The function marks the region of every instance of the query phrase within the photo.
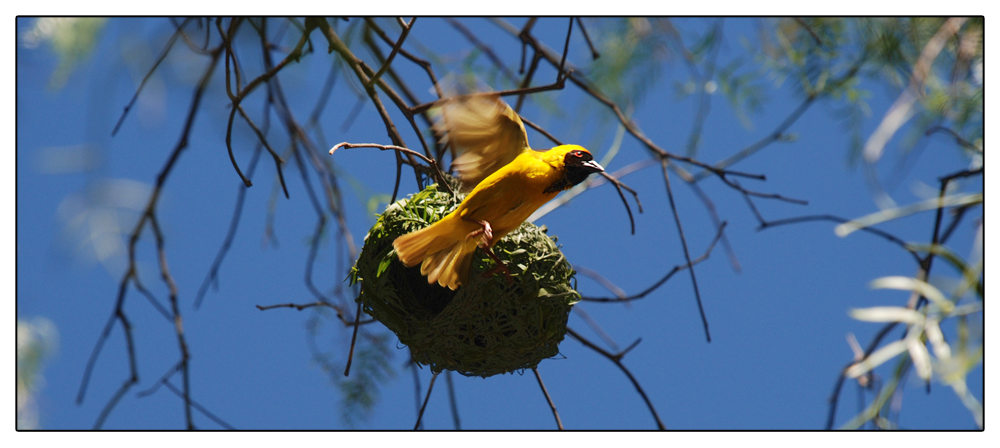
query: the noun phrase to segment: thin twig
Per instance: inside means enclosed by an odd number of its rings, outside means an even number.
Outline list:
[[[667,429],[660,419],[652,403],[638,382],[628,369],[622,364],[622,359],[627,352],[636,346],[634,344],[624,351],[616,354],[612,354],[597,346],[570,328],[567,329],[568,334],[587,347],[595,351],[609,359],[615,364],[624,372],[645,402],[657,424],[658,429],[663,430]]]
[[[452,372],[450,369],[445,371],[448,390],[451,413],[454,425],[456,430],[461,430],[461,424],[457,407],[457,402],[454,388]]]
[[[356,321],[348,321],[344,315],[342,309],[338,306],[329,302],[317,301],[317,302],[301,304],[290,303],[270,305],[265,306],[259,305],[254,305],[257,309],[262,311],[280,308],[292,308],[301,311],[305,309],[316,307],[327,307],[336,311],[339,319],[347,326],[352,327],[356,325],[363,325],[372,323],[377,321],[373,319],[355,322]]]
[[[480,41],[465,25],[451,17],[446,17],[445,21],[454,28],[474,46],[485,54],[490,61],[504,74],[511,83],[515,82],[516,78],[502,61],[489,46]]]
[[[417,17],[413,17],[409,24],[403,23],[401,25],[403,29],[399,39],[393,47],[392,50],[384,63],[380,68],[368,81],[365,87],[370,88],[377,82],[389,67],[399,50],[401,48],[413,25],[417,19]]]
[[[620,349],[619,345],[616,342],[584,309],[582,306],[574,306],[571,311],[575,313],[588,325],[594,333],[596,333],[611,349],[616,351]],[[629,301],[624,303],[628,306]]]
[[[803,222],[820,221],[828,221],[840,223],[850,222],[850,220],[832,215],[827,214],[823,215],[812,215],[796,217],[764,222],[758,227],[758,231],[778,226]],[[871,227],[864,227],[857,230],[873,234],[901,247],[911,253],[919,264],[920,258],[916,253],[909,249],[906,242],[899,238],[887,232]]]
[[[573,269],[579,273],[596,281],[602,286],[610,292],[612,292],[619,300],[627,297],[627,293],[619,287],[597,272],[579,265],[573,265]]]
[[[414,384],[415,413],[420,414],[422,401],[421,384],[417,363],[413,359],[411,350],[408,365],[411,371]],[[417,429],[421,429],[419,425]]]
[[[110,318],[97,342],[85,369],[77,399],[78,404],[82,404],[96,360],[116,321],[121,322],[125,335],[130,374],[121,387],[104,407],[95,424],[95,428],[100,428],[112,410],[127,391],[139,382],[132,327],[124,312],[125,299],[129,281],[137,276],[136,247],[145,226],[155,215],[159,198],[168,177],[184,149],[188,146],[188,137],[193,127],[193,123],[199,109],[202,96],[214,71],[220,56],[224,52],[221,46],[211,52],[211,59],[194,91],[193,97],[182,130],[179,140],[159,173],[147,203],[129,239],[129,265],[120,282],[115,308]]]
[[[136,289],[147,298],[147,299],[161,315],[165,317],[169,323],[173,321],[172,315],[166,309],[156,298],[151,292],[146,289],[137,276],[133,276],[132,282]]]
[[[366,87],[366,91],[378,111],[389,136],[394,145],[402,147],[407,146],[395,126],[374,86],[369,85],[368,81],[370,77],[363,62],[354,55],[343,41],[336,34],[325,18],[312,18],[311,22],[321,30],[329,43],[328,52],[336,51],[354,72],[360,82]],[[380,88],[387,90],[390,88],[380,79],[377,83]],[[412,165],[416,166],[416,162],[411,154],[406,154]],[[415,173],[417,184],[421,184],[419,173]],[[413,113],[411,108],[409,114]]]
[[[237,192],[237,198],[229,228],[217,254],[196,295],[194,303],[194,308],[199,309],[203,299],[210,285],[218,283],[218,272],[233,241],[239,224],[244,202],[246,197],[247,189],[241,186]],[[255,171],[263,146],[260,142],[255,149],[248,167],[248,176],[252,177]],[[269,128],[269,112],[270,100],[265,105],[265,111],[264,115],[265,119],[264,127],[265,131]]]
[[[588,46],[591,51],[593,60],[599,59],[600,55],[592,42],[580,17],[576,17],[577,22]]]
[[[800,118],[814,103],[817,98],[814,94],[806,98],[792,113],[769,134],[735,154],[715,164],[712,168],[723,170],[759,151],[782,138],[786,130]],[[698,181],[713,174],[719,174],[719,171],[705,170],[693,175],[694,181]]]
[[[761,193],[745,189],[741,185],[734,181],[728,179],[723,175],[719,175],[723,182],[732,188],[746,195],[754,196],[766,199],[774,199],[799,205],[808,205],[808,201],[794,198],[788,198],[778,194]]]
[[[558,72],[557,79],[564,73],[566,60],[568,54],[568,50],[571,34],[572,36],[573,22],[574,22],[571,16],[569,20],[569,25],[565,41],[563,54],[558,67]]]
[[[363,147],[368,147],[377,148],[381,150],[393,150],[417,157],[428,163],[438,177],[439,184],[445,187],[450,193],[454,193],[451,189],[449,185],[435,160],[427,157],[420,153],[401,146],[391,145],[385,145],[370,143],[356,143],[342,142],[334,146],[329,152],[332,156],[337,149],[342,148],[347,149]]]
[[[526,88],[530,86],[534,76],[539,66],[539,63],[543,57],[536,52],[532,58],[531,64],[520,85],[520,88]],[[514,110],[519,113],[527,96],[526,94],[519,95],[514,107]]]
[[[548,403],[556,421],[559,430],[564,430],[561,420],[555,405],[550,396],[546,388],[538,371],[537,367],[533,367],[532,370],[545,397]]]
[[[362,310],[362,302],[358,301],[356,312],[355,322],[354,329],[351,342],[348,359],[345,369],[344,374],[345,377],[349,376],[350,368],[352,364],[354,351],[357,339],[361,310]]]
[[[666,186],[667,194],[676,225],[686,261],[690,267],[689,271],[699,311],[703,324],[707,341],[711,343],[711,338],[707,320],[702,303],[694,270],[686,240],[680,219],[673,196],[669,175],[667,161],[664,157],[661,161],[662,170]]]
[[[431,84],[434,88],[437,95],[440,98],[444,96],[435,74],[432,68],[432,64],[428,61],[417,57],[406,50],[400,47],[399,53],[412,62],[420,66],[424,69],[428,76]],[[392,41],[378,25],[370,18],[365,18],[366,24],[385,42],[389,45],[393,45]]]
[[[240,168],[238,163],[235,158],[232,145],[232,134],[233,124],[237,110],[236,108],[231,108],[230,115],[228,121],[225,139],[227,149],[229,157],[234,168],[242,181],[246,187],[250,187],[254,184],[245,176]]]
[[[572,74],[572,69],[558,76],[556,81],[552,84],[541,86],[521,88],[492,92],[483,92],[444,98],[414,106],[409,110],[413,113],[421,113],[433,108],[439,107],[450,101],[463,100],[478,96],[509,96],[536,93],[553,90],[560,90],[564,88],[566,79]]]
[[[264,146],[272,157],[276,167],[278,178],[282,187],[286,199],[290,197],[288,191],[284,178],[282,170],[282,166],[285,162],[280,157],[271,147],[263,133],[255,124],[246,113],[242,106],[238,104],[233,105],[238,111],[257,136],[259,140]]]
[[[119,119],[113,129],[111,135],[115,136],[127,115],[133,106],[146,83],[151,77],[160,64],[167,56],[172,48],[178,37],[183,34],[183,29],[192,18],[185,18],[183,22],[176,26],[176,29],[169,39],[155,62],[140,83],[135,93],[129,102],[125,107]]]
[[[814,30],[800,17],[794,17],[795,22],[799,24],[803,28],[807,31],[817,44],[817,45],[821,47],[825,47],[825,46],[822,40]]]
[[[183,397],[185,405],[185,416],[188,431],[194,429],[191,410],[189,364],[190,355],[184,335],[183,322],[177,297],[178,291],[175,281],[170,273],[166,257],[164,238],[157,219],[151,215],[149,222],[154,235],[162,279],[168,288],[176,335],[181,356],[180,362],[183,382]]]
[[[420,428],[422,417],[424,413],[432,391],[435,381],[438,376],[440,372],[438,372],[433,374],[432,378],[428,386],[427,394],[420,409],[418,416],[417,421],[414,427],[414,431]]]
[[[143,398],[151,395],[158,391],[159,387],[164,384],[178,371],[182,368],[183,364],[182,362],[178,362],[161,377],[154,385],[147,389],[139,392],[135,395],[139,398]]]
[[[891,330],[897,326],[898,322],[892,322],[884,326],[875,336],[865,351],[863,357],[857,361],[853,360],[846,365],[841,371],[835,384],[834,390],[829,400],[829,404],[826,428],[827,430],[831,430],[833,426],[837,408],[840,391],[846,378],[846,373],[848,369],[867,358],[878,346],[880,342]]]
[[[925,131],[925,136],[929,136],[935,133],[940,132],[946,133],[952,136],[958,144],[966,148],[981,152],[982,150],[970,142],[961,137],[958,133],[948,128],[941,126],[935,126]]]
[[[237,429],[223,420],[195,401],[191,400],[190,402],[192,407],[197,410],[210,419],[227,430],[235,430]],[[168,381],[163,384],[176,395],[182,396],[182,393]]]
[[[702,202],[706,208],[713,223],[717,231],[721,226],[723,222],[718,213],[713,202],[697,183],[688,183],[684,183],[689,186],[695,194]],[[725,234],[721,235],[721,242],[726,253],[735,272],[739,273],[742,269],[738,259]],[[749,202],[749,195],[744,195]]]
[[[651,286],[641,292],[634,295],[624,297],[602,298],[582,297],[580,301],[605,302],[625,302],[642,299],[647,295],[654,291],[670,279],[673,275],[682,270],[707,260],[710,254],[722,236],[725,228],[728,222],[723,221],[719,227],[714,238],[705,251],[701,256],[693,260],[689,264],[677,265],[663,277]]]

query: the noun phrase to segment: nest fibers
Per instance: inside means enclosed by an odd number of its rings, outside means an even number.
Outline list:
[[[474,254],[470,283],[453,291],[435,284],[430,285],[418,266],[407,268],[398,259],[391,245],[395,238],[434,223],[456,208],[460,199],[445,191],[439,191],[436,184],[389,206],[366,236],[363,250],[350,276],[351,283],[362,283],[360,300],[366,313],[388,326],[410,350],[415,361],[429,366],[434,373],[447,369],[469,376],[485,377],[535,367],[542,360],[556,355],[566,332],[566,325],[571,307],[581,296],[571,287],[574,271],[545,229],[526,222],[495,244],[493,250],[508,265],[514,280],[509,286],[503,275],[482,276],[496,265],[480,248]]]

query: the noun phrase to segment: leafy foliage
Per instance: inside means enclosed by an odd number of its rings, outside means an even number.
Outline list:
[[[392,358],[389,334],[380,333],[368,337],[364,344],[360,344],[354,355],[352,366],[351,375],[345,378],[338,372],[332,375],[342,395],[341,419],[350,426],[355,426],[361,421],[368,418],[378,402],[380,386],[394,377],[396,373],[389,362]]]

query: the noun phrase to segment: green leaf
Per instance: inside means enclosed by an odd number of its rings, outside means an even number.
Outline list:
[[[389,267],[395,255],[394,249],[380,261],[376,274],[376,277],[380,277],[383,272]]]

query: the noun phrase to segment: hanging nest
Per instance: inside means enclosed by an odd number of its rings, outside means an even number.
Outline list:
[[[360,300],[365,312],[384,324],[398,336],[399,340],[410,348],[414,361],[429,366],[434,373],[447,369],[469,376],[485,377],[535,367],[541,360],[558,355],[558,345],[565,336],[569,311],[581,296],[571,287],[574,271],[545,229],[526,222],[495,244],[493,250],[509,266],[514,282],[508,285],[503,274],[482,277],[496,265],[481,249],[475,251],[469,283],[454,291],[436,284],[430,285],[417,266],[407,268],[398,259],[392,247],[394,238],[433,224],[456,208],[461,199],[433,184],[420,192],[389,206],[366,236],[362,252],[350,275],[351,284],[362,282]]]

